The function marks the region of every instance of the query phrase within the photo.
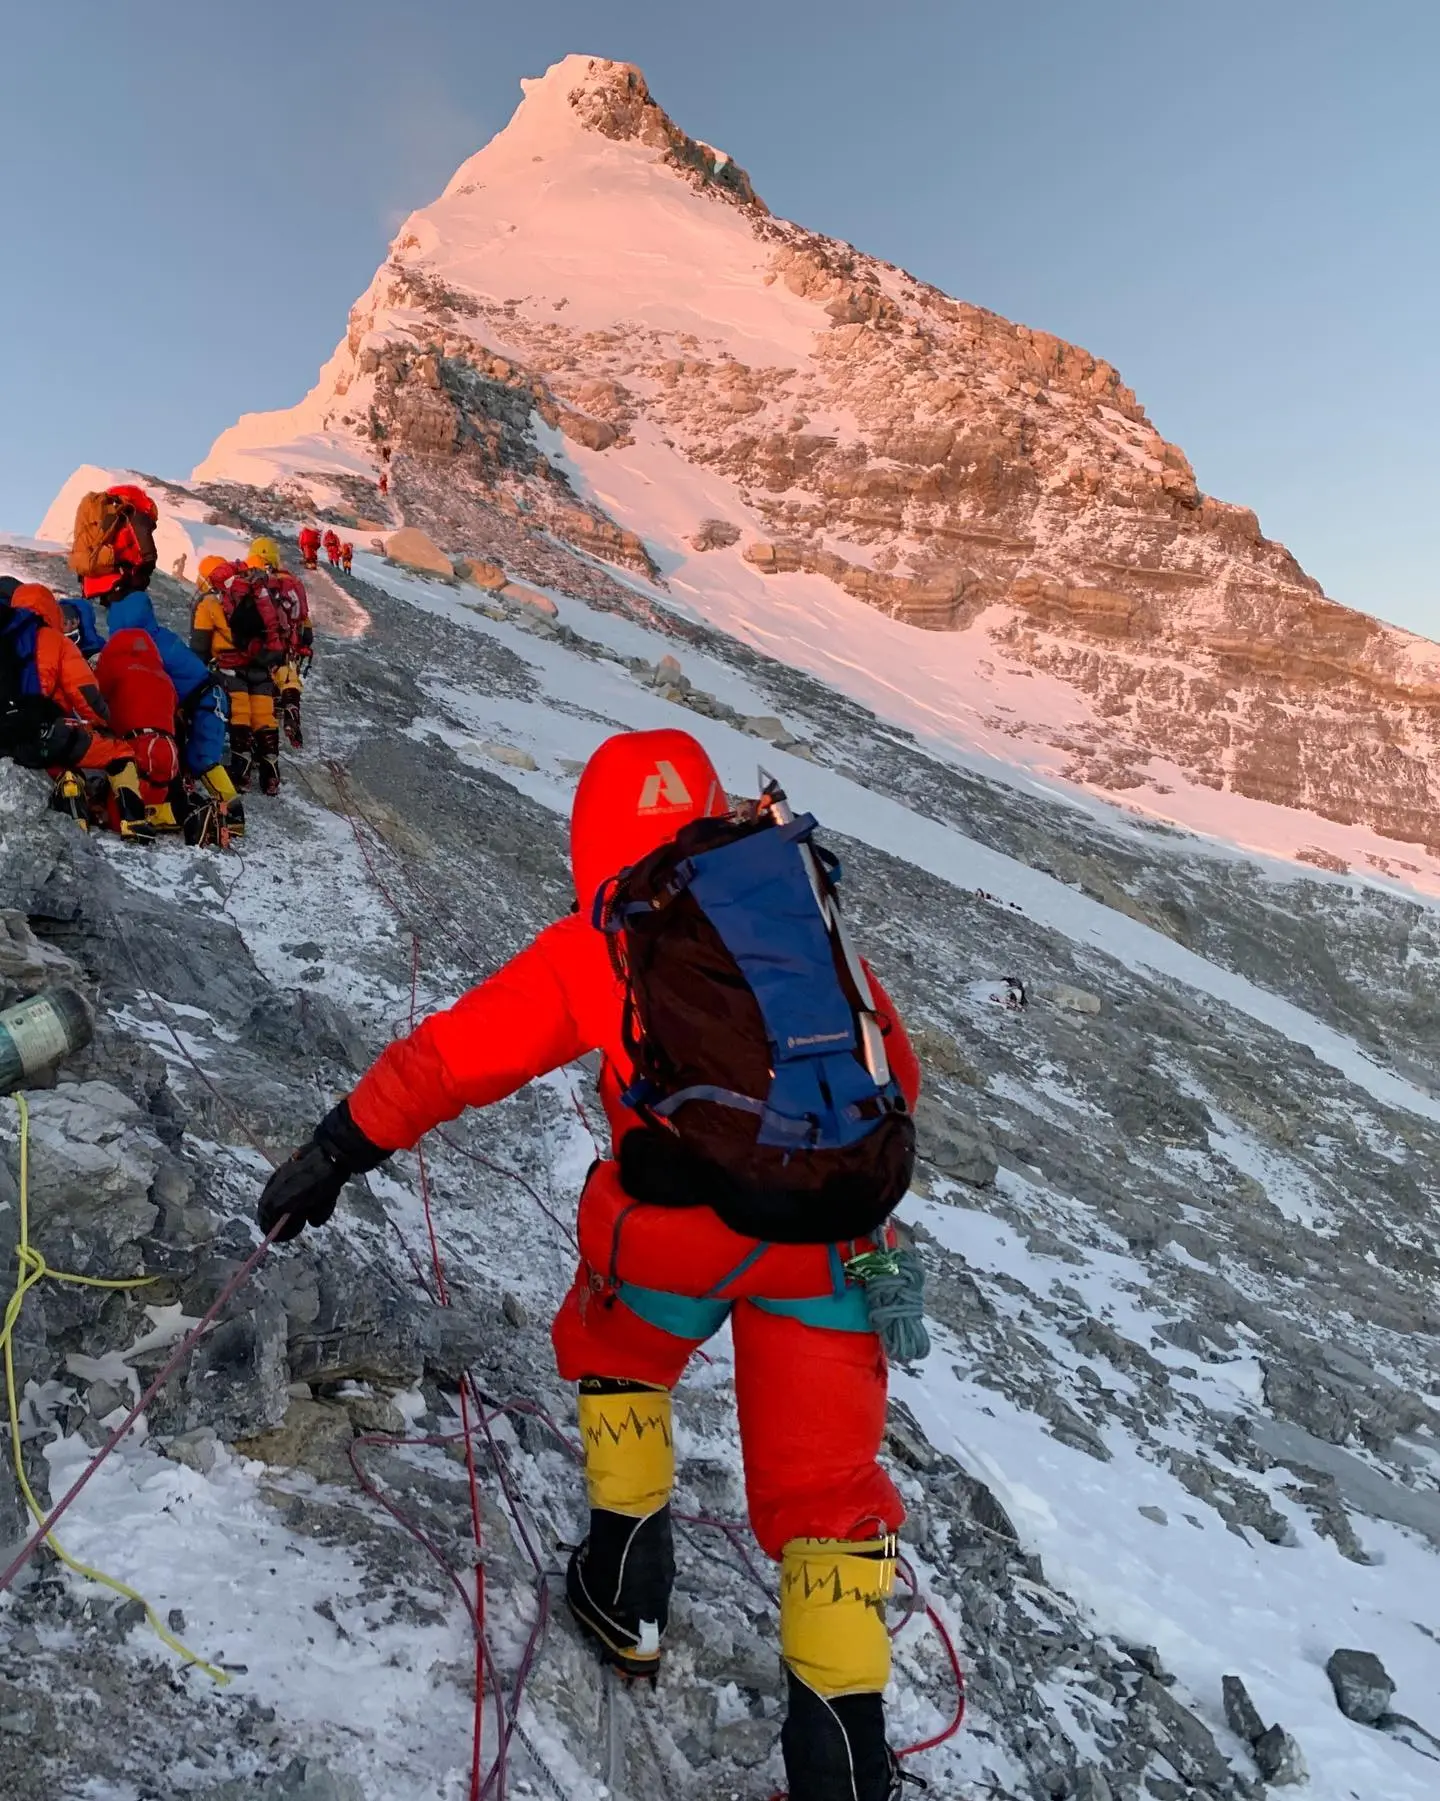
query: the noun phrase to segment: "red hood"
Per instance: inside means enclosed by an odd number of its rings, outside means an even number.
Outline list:
[[[600,884],[674,837],[681,827],[697,818],[726,813],[730,803],[708,754],[693,736],[677,729],[619,734],[605,741],[590,758],[578,784],[571,819],[571,858],[578,903],[587,917]]]
[[[154,673],[164,675],[164,665],[158,649],[148,632],[138,628],[124,628],[110,635],[96,663],[96,673],[103,683],[117,668],[142,666]]]

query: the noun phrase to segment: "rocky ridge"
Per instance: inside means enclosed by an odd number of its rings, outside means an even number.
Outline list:
[[[373,514],[379,470],[390,472],[390,512],[420,525],[452,553],[551,565],[551,579],[591,598],[604,578],[594,559],[648,575],[674,572],[688,549],[777,581],[807,573],[909,626],[973,635],[977,657],[1056,680],[1074,700],[1065,719],[1023,708],[995,728],[1049,745],[1069,779],[1186,816],[1176,786],[1233,792],[1439,851],[1436,781],[1440,659],[1430,645],[1330,601],[1248,510],[1202,494],[1183,451],[1163,440],[1112,365],[1045,332],[1013,323],[767,212],[744,173],[674,125],[631,65],[571,57],[534,84],[508,130],[464,167],[441,200],[406,223],[310,399],[268,428],[275,445],[304,429],[280,486],[313,496],[345,488]],[[739,299],[697,299],[659,250],[680,227],[674,183],[685,188],[683,225],[711,256],[710,286]],[[252,480],[268,429],[259,417],[221,438],[200,474]],[[590,268],[568,256],[548,210],[571,182],[593,213]],[[725,509],[680,520],[654,489],[688,492],[699,479]],[[650,496],[616,501],[611,464],[644,470]],[[645,260],[645,292],[611,280],[632,255]]]

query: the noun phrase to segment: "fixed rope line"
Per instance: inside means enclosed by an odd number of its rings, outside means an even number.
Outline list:
[[[22,1094],[15,1097],[20,1116],[20,1235],[17,1245],[18,1285],[4,1316],[4,1356],[13,1450],[22,1491],[39,1525],[0,1575],[0,1592],[7,1591],[41,1547],[48,1544],[69,1568],[145,1606],[147,1617],[163,1641],[187,1662],[201,1668],[220,1684],[230,1678],[189,1650],[162,1625],[142,1595],[70,1557],[53,1538],[53,1530],[174,1373],[191,1354],[234,1294],[245,1284],[272,1247],[274,1233],[267,1237],[234,1275],[194,1327],[180,1340],[152,1381],[58,1503],[45,1513],[39,1506],[25,1476],[20,1446],[20,1427],[13,1366],[13,1333],[26,1293],[43,1278],[107,1289],[131,1289],[148,1284],[151,1278],[107,1279],[79,1276],[52,1270],[28,1242],[28,1106]]]
[[[485,1635],[485,1595],[482,1518],[468,1380],[462,1380],[459,1393],[474,1549],[474,1604],[466,1603],[475,1628],[475,1695],[469,1801],[481,1801],[492,1782],[482,1781],[485,1685],[488,1667],[495,1667]],[[342,763],[328,758],[325,765],[370,877],[403,931],[408,932],[411,941],[409,1013],[409,1029],[413,1032],[417,1023],[422,940],[381,874],[349,801],[348,779]],[[451,1306],[451,1296],[435,1224],[428,1166],[423,1143],[416,1146],[422,1205],[434,1276],[434,1297],[443,1308]],[[492,1776],[503,1796],[506,1740],[503,1732]],[[498,1718],[503,1728],[506,1715],[503,1690],[497,1687]]]
[[[437,1564],[459,1596],[472,1623],[488,1680],[496,1701],[500,1731],[495,1759],[480,1789],[481,1801],[503,1797],[511,1738],[519,1738],[554,1794],[564,1796],[564,1790],[520,1725],[519,1715],[526,1688],[548,1628],[550,1613],[548,1574],[533,1544],[491,1429],[493,1420],[503,1415],[535,1412],[528,1403],[489,1405],[476,1389],[474,1399],[482,1428],[486,1433],[520,1538],[535,1571],[536,1614],[525,1642],[508,1704],[501,1678],[482,1623],[460,1573],[431,1535],[381,1489],[364,1467],[359,1456],[364,1447],[454,1446],[471,1436],[466,1433],[401,1437],[371,1433],[355,1439],[349,1449],[350,1461],[361,1489],[382,1506]]]
[[[133,1290],[150,1284],[154,1278],[102,1278],[55,1270],[30,1240],[29,1181],[30,1113],[24,1094],[15,1095],[19,1123],[18,1232],[15,1250],[17,1269],[16,1284],[0,1325],[6,1396],[13,1462],[18,1485],[34,1521],[44,1523],[47,1517],[30,1484],[24,1462],[19,1399],[14,1360],[14,1334],[30,1290],[44,1280],[108,1291]],[[150,1602],[133,1587],[71,1555],[49,1530],[40,1539],[71,1572],[141,1606],[154,1633],[186,1664],[198,1667],[220,1685],[228,1684],[229,1676],[188,1648],[162,1621]]]

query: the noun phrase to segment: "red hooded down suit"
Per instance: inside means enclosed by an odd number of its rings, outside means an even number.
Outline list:
[[[113,729],[126,739],[140,777],[142,798],[151,806],[165,802],[181,770],[176,738],[177,695],[154,641],[142,629],[125,628],[113,633],[98,657],[95,672],[106,701]]]
[[[731,1315],[737,1396],[750,1511],[758,1541],[775,1558],[793,1537],[854,1538],[900,1527],[904,1510],[879,1461],[888,1379],[882,1349],[837,1278],[838,1257],[829,1246],[761,1246],[729,1230],[708,1207],[638,1205],[621,1188],[614,1160],[593,1165],[579,1205],[580,1268],[552,1329],[560,1374],[569,1381],[588,1375],[674,1386],[695,1348]],[[580,781],[572,815],[571,854],[579,911],[552,925],[502,969],[384,1053],[349,1098],[354,1123],[380,1148],[411,1148],[428,1129],[470,1107],[496,1102],[536,1077],[596,1049],[604,1055],[600,1087],[615,1144],[639,1121],[619,1100],[630,1069],[621,1036],[622,994],[604,937],[590,922],[591,901],[602,882],[670,838],[692,818],[726,811],[729,803],[704,748],[684,731],[659,731],[615,736],[596,750]],[[912,1106],[918,1093],[919,1068],[902,1026],[877,981],[875,995],[886,1022],[891,1065]]]

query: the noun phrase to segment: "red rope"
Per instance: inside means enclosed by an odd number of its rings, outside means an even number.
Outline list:
[[[578,1242],[574,1229],[546,1203],[532,1184],[522,1175],[458,1143],[443,1130],[437,1128],[435,1134],[448,1148],[482,1168],[516,1183],[522,1187],[545,1217],[567,1238],[578,1255]]]
[[[475,1695],[469,1801],[481,1801],[484,1723],[484,1695],[487,1661],[491,1661],[485,1637],[485,1606],[482,1516],[467,1384],[461,1381],[460,1401],[475,1557],[474,1566],[475,1596],[473,1607],[466,1600],[475,1628]],[[409,1028],[413,1033],[417,1022],[422,945],[420,934],[407,924],[405,914],[380,873],[348,800],[346,775],[340,763],[330,759],[326,765],[335,784],[336,792],[371,878],[403,929],[408,930],[411,938]],[[416,1146],[423,1211],[435,1283],[435,1296],[441,1306],[450,1307],[451,1298],[434,1218],[428,1167],[422,1143]],[[503,1736],[496,1766],[503,1794],[505,1742]],[[502,1721],[504,1717],[503,1698],[497,1689]]]
[[[457,1593],[476,1632],[478,1678],[482,1689],[487,1677],[495,1697],[499,1730],[496,1757],[478,1792],[482,1800],[503,1795],[510,1742],[517,1730],[521,1703],[549,1624],[550,1598],[545,1568],[525,1523],[490,1424],[500,1415],[540,1412],[525,1402],[501,1404],[489,1409],[477,1388],[472,1392],[480,1429],[485,1432],[502,1486],[514,1513],[518,1536],[526,1550],[535,1573],[536,1616],[523,1649],[508,1707],[499,1672],[484,1633],[483,1619],[453,1563],[427,1532],[382,1490],[363,1467],[358,1453],[367,1444],[393,1448],[416,1446],[449,1446],[462,1441],[472,1446],[475,1427],[462,1433],[405,1437],[371,1434],[356,1438],[347,1450],[360,1488],[383,1507],[435,1561]],[[472,1766],[472,1777],[478,1780],[478,1769]]]
[[[939,1733],[901,1749],[897,1754],[902,1759],[907,1759],[936,1748],[947,1742],[958,1733],[965,1719],[966,1707],[966,1690],[963,1670],[950,1632],[933,1604],[927,1600],[924,1607],[925,1614],[940,1640],[948,1660],[956,1692],[956,1706],[951,1720]]]

